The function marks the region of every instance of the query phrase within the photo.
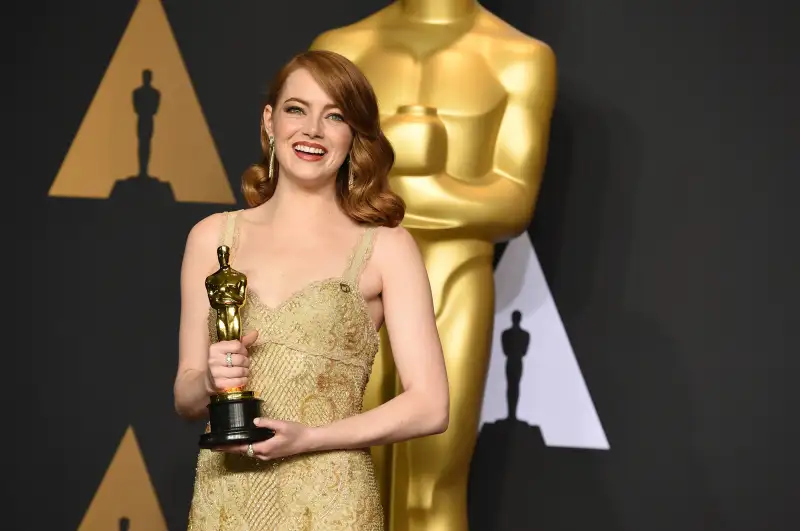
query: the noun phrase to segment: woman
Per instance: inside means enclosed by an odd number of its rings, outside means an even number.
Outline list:
[[[256,444],[226,448],[222,452],[200,451],[189,525],[191,530],[383,530],[383,514],[368,448],[443,432],[447,428],[449,404],[448,386],[426,270],[414,241],[400,225],[405,210],[402,200],[388,189],[387,179],[395,154],[381,131],[376,98],[366,77],[347,59],[332,52],[312,51],[295,56],[278,74],[264,107],[261,129],[264,160],[243,175],[243,191],[250,208],[231,213],[215,214],[199,222],[188,235],[183,266],[179,366],[175,384],[176,410],[187,419],[205,418],[210,395],[220,390],[245,385],[264,400],[257,424],[274,430],[276,436]],[[248,276],[247,302],[242,309],[244,335],[241,341],[217,342],[203,279],[218,268],[216,249],[221,243],[231,247],[230,265]],[[385,322],[404,392],[380,407],[361,413],[362,398],[379,344],[378,330]]]

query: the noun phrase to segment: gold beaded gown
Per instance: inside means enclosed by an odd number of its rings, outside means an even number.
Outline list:
[[[248,290],[246,302],[241,311],[244,331],[259,330],[257,341],[249,349],[251,364],[247,387],[263,400],[261,413],[264,417],[298,422],[311,426],[323,425],[361,412],[363,395],[379,344],[379,337],[358,287],[360,275],[371,253],[375,227],[368,227],[356,245],[342,276],[311,282],[275,307],[264,305],[255,292]],[[242,455],[204,450],[199,451],[188,529],[192,531],[288,531],[383,530],[383,513],[369,448],[357,450],[318,452],[265,462]],[[238,240],[237,212],[227,213],[219,242],[231,248],[230,262],[234,269]],[[217,341],[212,310],[208,321],[211,342]]]

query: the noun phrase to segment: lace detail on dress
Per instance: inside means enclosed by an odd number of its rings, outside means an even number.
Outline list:
[[[364,393],[379,344],[379,337],[358,286],[358,280],[372,251],[374,228],[369,227],[355,246],[343,275],[310,283],[277,306],[269,307],[260,300],[257,293],[249,290],[242,314],[244,330],[259,329],[259,340],[250,348],[251,370],[248,386],[262,399],[262,416],[300,422],[312,426],[323,425],[361,412]],[[326,530],[383,531],[383,514],[369,449],[354,451],[338,451],[307,454],[266,463],[243,456],[200,450],[188,529],[198,531],[237,531],[254,530],[307,531]],[[227,213],[219,243],[231,247],[231,262],[238,245],[237,213]],[[209,311],[209,337],[215,342],[214,315]]]

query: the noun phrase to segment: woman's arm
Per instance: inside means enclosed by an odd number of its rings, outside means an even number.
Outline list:
[[[209,342],[207,327],[209,304],[204,285],[205,278],[213,268],[213,264],[209,262],[209,249],[215,249],[222,219],[218,213],[199,221],[191,230],[187,238],[181,273],[181,309],[179,331],[179,359],[177,373],[174,385],[174,400],[176,412],[186,419],[193,420],[207,417],[206,407],[209,402],[209,396],[214,392],[208,373],[208,364]]]
[[[435,321],[430,284],[420,252],[412,236],[404,228],[380,229],[376,239],[373,261],[381,273],[385,325],[388,332],[395,363],[403,388],[403,392],[380,406],[360,414],[309,430],[307,444],[311,451],[360,448],[391,443],[444,432],[449,423],[449,389],[442,349]]]

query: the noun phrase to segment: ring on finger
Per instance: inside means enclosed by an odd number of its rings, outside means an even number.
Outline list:
[[[252,444],[248,444],[248,445],[246,453],[248,457],[252,458],[254,455],[254,450]]]
[[[229,367],[229,368],[233,366],[232,355],[232,353],[228,352],[225,358],[227,367]]]

